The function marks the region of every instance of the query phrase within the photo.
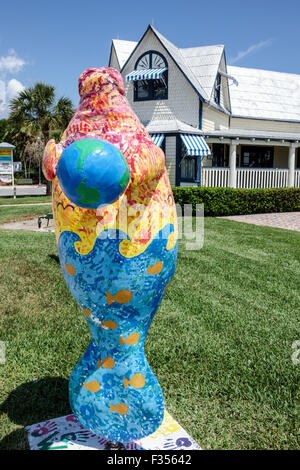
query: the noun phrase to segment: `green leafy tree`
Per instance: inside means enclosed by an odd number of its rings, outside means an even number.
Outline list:
[[[74,109],[71,100],[65,97],[56,100],[55,87],[41,82],[20,92],[17,97],[12,100],[10,104],[10,112],[8,120],[9,129],[8,133],[13,141],[22,141],[22,147],[25,148],[24,141],[31,142],[39,137],[41,138],[41,152],[43,152],[43,148],[47,143],[50,137],[59,135],[65,128],[74,114]],[[51,185],[47,183],[47,195],[51,190]]]
[[[8,127],[7,119],[0,119],[0,142],[3,142],[4,140],[5,135]]]

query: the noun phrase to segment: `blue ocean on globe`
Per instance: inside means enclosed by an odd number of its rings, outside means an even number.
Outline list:
[[[99,207],[105,206],[116,201],[126,188],[130,179],[130,173],[128,165],[125,158],[119,150],[113,145],[101,139],[90,138],[86,138],[74,142],[64,149],[59,159],[56,173],[61,187],[68,198],[79,207],[96,209]]]

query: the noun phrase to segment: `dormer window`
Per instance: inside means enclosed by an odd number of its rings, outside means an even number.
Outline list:
[[[126,81],[134,81],[134,101],[159,100],[168,99],[168,67],[166,59],[158,51],[149,51],[140,56],[135,65],[135,70],[126,76]]]
[[[220,105],[221,91],[221,75],[222,74],[218,73],[215,84],[214,93],[214,100],[216,104]]]

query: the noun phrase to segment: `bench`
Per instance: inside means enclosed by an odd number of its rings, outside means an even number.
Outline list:
[[[16,179],[16,184],[21,185],[31,185],[33,184],[33,180],[29,178],[25,179],[25,178],[23,179]]]
[[[41,228],[42,220],[42,219],[46,219],[47,221],[47,228],[49,224],[49,220],[53,220],[53,214],[51,213],[49,213],[44,216],[39,216],[38,219],[38,228]]]

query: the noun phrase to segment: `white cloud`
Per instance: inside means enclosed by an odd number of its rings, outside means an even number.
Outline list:
[[[25,88],[21,82],[15,79],[11,79],[8,83],[7,85],[6,92],[6,96],[7,100],[10,100],[16,97],[19,93],[25,89]]]
[[[0,118],[5,118],[8,116],[9,112],[9,104],[10,100],[16,97],[20,91],[21,91],[25,88],[21,82],[13,78],[6,85],[5,81],[0,79]]]
[[[15,50],[14,49],[10,49],[7,56],[1,56],[0,59],[0,72],[17,73],[21,70],[26,63],[23,59],[18,57]]]
[[[1,115],[5,112],[6,108],[5,97],[6,99],[6,89],[5,82],[2,80],[0,80],[0,117],[1,119]]]
[[[265,40],[253,45],[252,45],[247,49],[243,51],[239,51],[237,55],[229,61],[231,65],[239,61],[246,56],[259,50],[265,47],[266,47],[270,46],[273,42],[273,39],[270,38],[270,39]]]

